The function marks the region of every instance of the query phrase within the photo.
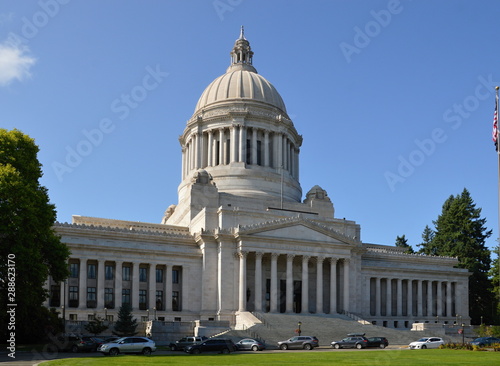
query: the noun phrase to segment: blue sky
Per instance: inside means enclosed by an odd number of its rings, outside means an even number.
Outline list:
[[[492,0],[479,1],[289,1],[212,0],[202,1],[138,1],[54,0],[25,1],[3,0],[0,6],[0,128],[17,128],[33,137],[40,148],[39,158],[45,169],[41,183],[47,187],[61,222],[71,222],[71,214],[159,223],[166,208],[177,201],[177,187],[180,182],[181,152],[178,139],[204,88],[229,67],[229,54],[243,24],[254,53],[254,67],[278,89],[299,132],[304,138],[299,161],[303,194],[316,184],[326,189],[335,206],[335,216],[359,222],[363,242],[393,244],[396,236],[405,234],[413,246],[420,242],[423,229],[438,217],[444,200],[467,187],[493,233],[487,244],[494,247],[498,233],[497,158],[491,136],[495,85],[500,85],[498,21],[500,2]]]

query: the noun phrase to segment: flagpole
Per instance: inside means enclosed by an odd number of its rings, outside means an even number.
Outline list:
[[[499,281],[500,279],[500,138],[499,140],[500,134],[500,128],[498,128],[498,115],[500,112],[498,108],[499,106],[499,91],[500,87],[496,85],[495,90],[496,91],[495,98],[495,112],[496,116],[495,117],[497,122],[496,139],[497,162],[498,168],[498,183],[497,181],[498,187],[498,226],[497,251],[497,260],[499,264]],[[499,285],[499,300],[500,302],[500,282]]]

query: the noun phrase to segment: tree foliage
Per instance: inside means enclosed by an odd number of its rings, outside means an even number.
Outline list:
[[[137,334],[136,330],[137,326],[137,320],[133,317],[131,304],[125,303],[120,307],[118,315],[118,319],[112,332],[113,334],[121,337],[130,336]]]
[[[2,286],[0,292],[0,325],[6,322],[6,309],[13,299],[17,305],[15,313],[15,332],[17,342],[32,342],[42,340],[48,324],[49,313],[42,305],[47,296],[47,291],[42,287],[49,275],[56,281],[64,280],[68,276],[67,262],[69,251],[52,229],[56,216],[55,206],[50,204],[47,189],[39,184],[42,173],[41,165],[37,158],[38,148],[33,139],[17,130],[8,131],[0,128],[0,278],[6,279],[11,258],[14,262],[15,274],[15,298],[8,298],[7,288]],[[7,327],[2,326],[2,332],[7,331]],[[34,327],[33,320],[38,321]]]
[[[404,234],[401,236],[397,236],[396,238],[395,245],[398,247],[406,248],[405,253],[412,254],[414,253],[414,251],[411,245],[408,244],[408,241]]]
[[[104,323],[104,319],[100,317],[95,316],[93,320],[89,321],[86,325],[84,325],[85,330],[91,334],[96,335],[96,336],[106,330],[109,327],[105,324]]]
[[[493,299],[491,289],[491,282],[488,276],[491,261],[490,252],[486,247],[485,242],[492,232],[485,227],[486,219],[481,217],[481,209],[477,208],[466,188],[460,195],[449,197],[443,205],[442,212],[434,222],[435,228],[434,235],[426,228],[423,235],[424,241],[421,245],[420,251],[425,254],[458,257],[458,267],[468,269],[471,273],[469,279],[469,311],[473,324],[479,324],[482,315],[485,320],[491,321]]]

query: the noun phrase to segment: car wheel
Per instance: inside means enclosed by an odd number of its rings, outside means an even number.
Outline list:
[[[222,351],[223,354],[229,354],[230,352],[231,351],[227,348],[224,348]]]
[[[171,346],[170,347],[171,351],[176,351],[177,349],[178,348],[174,345],[173,345]]]
[[[201,351],[199,349],[195,349],[191,352],[194,354],[200,354]]]
[[[288,345],[286,344],[282,344],[280,347],[281,350],[287,350],[288,349]]]
[[[333,347],[336,349],[340,349],[340,345],[339,344],[335,344]]]
[[[78,351],[78,347],[75,345],[73,345],[71,349],[71,350],[73,353],[77,353]]]
[[[152,352],[150,348],[145,348],[142,350],[142,354],[145,355],[151,355],[151,351]]]
[[[378,346],[383,349],[386,347],[385,344],[382,343]]]
[[[252,348],[252,351],[258,351],[259,350],[258,346],[254,345]]]
[[[111,356],[115,356],[118,355],[119,351],[117,348],[113,348],[109,351],[109,355]]]
[[[356,343],[356,348],[358,349],[362,349],[362,344],[358,343],[357,345]]]
[[[421,349],[426,349],[427,347],[428,346],[422,345]]]
[[[304,347],[305,350],[311,350],[312,348],[313,347],[309,344],[305,344]]]

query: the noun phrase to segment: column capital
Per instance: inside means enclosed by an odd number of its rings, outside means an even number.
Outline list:
[[[236,254],[237,257],[241,259],[243,258],[244,259],[247,257],[248,253],[248,251],[237,251]]]
[[[264,254],[263,252],[255,252],[255,255],[258,260],[260,258],[261,260]]]
[[[271,252],[271,257],[272,259],[276,259],[278,258],[280,254],[278,253],[273,252],[272,254]]]
[[[295,256],[295,254],[287,254],[287,260],[293,260]]]
[[[304,255],[303,257],[302,255],[302,261],[304,262],[308,262],[310,260],[311,256]]]

